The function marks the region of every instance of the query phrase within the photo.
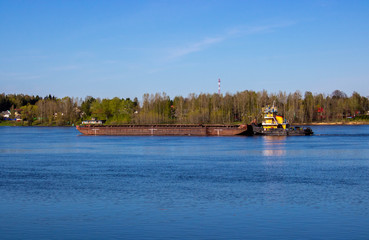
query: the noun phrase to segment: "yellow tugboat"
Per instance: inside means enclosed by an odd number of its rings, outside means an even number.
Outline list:
[[[254,135],[258,135],[279,136],[288,136],[309,135],[313,134],[312,128],[291,127],[289,123],[281,116],[277,115],[278,111],[273,102],[273,107],[268,106],[263,108],[264,116],[264,121],[258,125],[252,124]]]

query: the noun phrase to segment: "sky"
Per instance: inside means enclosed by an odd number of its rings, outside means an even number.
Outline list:
[[[369,96],[369,1],[302,0],[282,1],[235,1],[231,0],[217,1],[208,0],[126,1],[96,1],[90,0],[38,1],[0,0],[0,93],[13,94],[23,94],[45,96],[50,94],[59,97],[69,96],[82,98],[89,96],[104,98],[141,98],[144,93],[165,93],[170,96],[187,96],[191,93],[216,93],[218,89],[218,79],[221,78],[221,93],[234,93],[246,90],[260,91],[264,89],[271,93],[302,91],[330,94],[338,88],[350,96],[355,91],[364,96]]]

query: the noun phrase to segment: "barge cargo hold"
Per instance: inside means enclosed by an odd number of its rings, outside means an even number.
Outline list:
[[[78,131],[85,135],[106,135],[129,136],[151,136],[155,135],[160,136],[224,136],[247,135],[253,135],[253,128],[249,125],[209,125],[171,124],[158,124],[156,125],[80,125],[76,127]]]

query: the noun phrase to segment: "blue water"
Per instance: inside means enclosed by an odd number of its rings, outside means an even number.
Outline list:
[[[283,137],[134,137],[82,136],[73,128],[21,127],[0,127],[0,239],[369,239],[369,126],[313,126],[315,136]]]

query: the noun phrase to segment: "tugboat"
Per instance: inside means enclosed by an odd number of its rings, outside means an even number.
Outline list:
[[[308,127],[307,128],[297,127],[298,126],[293,127],[281,116],[277,115],[277,109],[273,103],[272,107],[268,106],[263,108],[264,114],[264,120],[262,123],[258,124],[253,123],[252,126],[254,135],[280,136],[295,136],[312,135],[313,133],[312,129]]]

